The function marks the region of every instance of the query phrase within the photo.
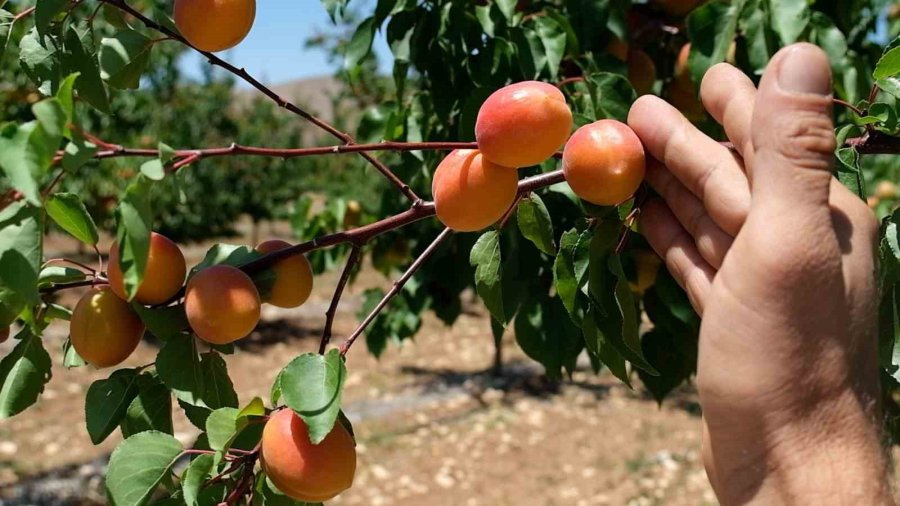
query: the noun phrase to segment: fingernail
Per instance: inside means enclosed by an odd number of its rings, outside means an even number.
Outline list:
[[[827,55],[819,48],[811,44],[796,44],[782,50],[784,54],[779,61],[778,85],[785,91],[795,93],[808,93],[824,95],[829,95],[832,91],[832,85],[830,65]]]

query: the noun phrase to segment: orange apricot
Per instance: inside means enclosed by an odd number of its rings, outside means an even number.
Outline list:
[[[134,298],[136,302],[146,305],[153,305],[162,303],[167,301],[179,291],[184,281],[186,273],[186,264],[183,254],[176,244],[161,234],[152,232],[149,251],[143,279]],[[125,290],[123,276],[119,263],[119,251],[118,244],[114,241],[110,250],[108,272],[109,284],[114,293],[123,299],[128,299]]]
[[[691,77],[689,66],[689,57],[691,45],[687,42],[680,50],[676,62],[674,72],[674,77],[668,88],[668,98],[670,103],[680,111],[689,120],[693,122],[701,121],[705,116],[706,112],[698,96],[698,90]]]
[[[898,198],[898,189],[896,184],[890,181],[886,180],[881,180],[877,185],[875,190],[874,195],[880,199],[887,200],[892,200]]]
[[[655,283],[661,263],[661,259],[653,252],[640,250],[636,252],[634,256],[636,271],[636,278],[634,282],[630,284],[631,288],[635,293],[642,294],[651,286]]]
[[[250,334],[259,322],[261,304],[259,294],[251,278],[239,269],[226,265],[216,265],[204,269],[193,276],[188,282],[185,297],[185,308],[189,324],[198,337],[212,344],[226,344],[245,337]]]
[[[73,311],[70,322],[70,337],[72,346],[85,361],[98,368],[114,366],[126,360],[136,348],[141,339],[145,328],[143,323],[127,302],[120,298],[107,286],[101,286],[92,289],[82,296]]]
[[[310,296],[313,286],[313,272],[309,262],[304,255],[296,255],[280,261],[273,267],[276,277],[267,302],[275,306],[285,308],[293,308],[302,305]],[[279,240],[270,240],[259,244],[256,249],[259,253],[266,254],[289,247],[289,243]]]
[[[8,325],[7,327],[0,329],[0,344],[1,344],[7,341],[10,335],[10,328]]]
[[[329,500],[351,487],[356,469],[356,454],[354,440],[340,422],[336,422],[331,432],[317,445],[311,444],[306,423],[290,409],[282,409],[271,416],[264,427],[261,443],[260,462],[263,470],[275,486],[286,495],[300,501],[321,502]]]
[[[589,202],[599,205],[615,205],[623,202],[632,196],[642,182],[645,172],[645,155],[643,147],[637,135],[626,125],[618,121],[605,119],[581,127],[571,137],[564,148],[562,165],[568,183],[577,196]]]
[[[500,219],[513,202],[517,192],[517,174],[515,170],[497,165],[488,160],[477,150],[455,150],[446,156],[437,167],[433,177],[432,192],[438,219],[446,226],[458,231],[475,231],[483,229]]]
[[[551,157],[563,144],[569,135],[573,124],[572,114],[561,91],[550,84],[534,81],[524,81],[501,88],[489,96],[481,106],[476,119],[475,134],[479,149],[485,158],[502,167],[525,167],[539,164]]]
[[[256,10],[256,0],[175,0],[173,17],[176,25],[181,34],[197,49],[210,52],[217,52],[232,48],[242,41],[249,32],[254,22]]]
[[[653,0],[653,3],[656,7],[673,16],[684,16],[697,7],[701,0]]]

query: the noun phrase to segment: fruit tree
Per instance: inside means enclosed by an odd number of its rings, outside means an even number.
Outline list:
[[[112,504],[317,504],[351,488],[357,463],[353,428],[341,409],[342,388],[361,336],[373,355],[417,333],[426,310],[451,325],[461,313],[463,294],[472,287],[490,312],[494,346],[508,335],[555,380],[562,380],[585,353],[595,372],[607,370],[632,388],[646,388],[659,402],[694,375],[699,320],[687,297],[640,235],[641,207],[651,190],[642,180],[650,156],[624,121],[637,93],[655,93],[667,99],[701,130],[724,139],[698,99],[699,81],[710,66],[727,60],[756,79],[779,47],[802,39],[820,45],[829,54],[835,79],[836,178],[867,202],[882,221],[879,257],[881,373],[888,434],[900,438],[900,192],[900,37],[900,24],[887,0],[652,0],[648,1],[380,0],[373,6],[348,6],[348,0],[322,1],[332,19],[351,34],[334,45],[345,63],[341,75],[365,107],[355,126],[338,126],[283,98],[255,77],[216,53],[238,44],[252,30],[257,10],[269,7],[254,0],[0,0],[0,71],[27,100],[11,100],[0,123],[0,343],[7,352],[0,362],[0,418],[26,416],[52,374],[82,366],[108,370],[85,394],[86,433],[96,445],[119,429],[125,438],[111,456],[105,484]],[[295,191],[292,222],[299,243],[272,240],[250,245],[215,244],[198,265],[187,265],[181,249],[160,227],[191,208],[175,195],[202,161],[205,171],[237,171],[241,160],[314,160],[355,172],[374,199],[332,200],[316,212],[299,187],[264,178],[232,180],[234,192]],[[168,145],[148,138],[133,147],[106,126],[133,114],[125,99],[154,79],[158,53],[172,47],[197,52],[215,69],[247,84],[276,107],[256,114],[254,144]],[[343,263],[317,347],[286,358],[267,399],[237,399],[225,359],[258,324],[263,304],[293,309],[306,303],[318,272]],[[394,281],[389,291],[367,291],[358,327],[348,335],[333,336],[333,321],[344,290],[366,257]],[[325,145],[265,145],[282,139],[267,128],[275,113],[309,126],[330,139]],[[51,229],[64,231],[96,253],[96,264],[44,255],[43,240]],[[55,320],[69,328],[63,364],[52,365],[41,335]],[[205,434],[187,449],[172,436],[173,405]],[[374,76],[373,39],[383,32],[393,57],[392,79]],[[154,362],[137,367],[119,367],[148,334],[162,343]],[[86,197],[92,185],[118,180],[107,214]],[[111,249],[101,252],[98,222],[111,219]],[[59,305],[57,295],[71,289],[81,297],[72,308]],[[137,159],[136,170],[103,172],[105,166]],[[261,198],[259,215],[271,214]]]

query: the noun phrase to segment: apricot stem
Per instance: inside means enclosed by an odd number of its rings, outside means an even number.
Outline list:
[[[392,287],[358,327],[344,342],[340,347],[340,354],[343,358],[346,354],[356,340],[393,297],[397,295],[406,283],[414,274],[436,250],[445,239],[452,235],[453,231],[449,228],[445,228],[420,255],[398,280],[394,282]]]
[[[336,286],[334,294],[329,307],[326,313],[326,320],[319,348],[319,354],[323,356],[332,336],[332,330],[338,304],[342,296],[343,291],[354,269],[358,263],[360,256],[360,246],[355,244],[352,248],[346,262],[344,269]]]

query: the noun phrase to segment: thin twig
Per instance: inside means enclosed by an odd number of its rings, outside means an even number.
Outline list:
[[[30,15],[34,12],[36,7],[31,7],[24,10],[15,16],[12,21],[13,24],[22,19]]]
[[[58,283],[48,286],[40,288],[40,293],[47,294],[56,292],[68,289],[108,284],[108,280],[96,277],[92,279],[63,283]]]
[[[361,247],[358,245],[354,245],[351,250],[342,273],[336,286],[334,294],[329,307],[326,313],[326,318],[319,348],[319,354],[323,356],[332,336],[332,330],[337,308],[343,293],[343,291],[351,275],[353,270],[359,262]]]
[[[864,112],[852,104],[846,101],[837,98],[833,98],[833,102],[834,104],[842,106],[851,110],[858,116],[861,117],[865,115]]]
[[[527,193],[518,193],[513,202],[510,206],[505,212],[499,221],[498,230],[502,230],[505,226],[507,222],[516,211],[521,200],[526,197]]]
[[[392,287],[379,302],[376,306],[359,325],[355,331],[345,340],[340,347],[340,355],[344,357],[355,341],[364,331],[368,326],[390,301],[393,297],[397,295],[406,283],[413,275],[428,259],[436,250],[445,239],[452,235],[453,231],[449,228],[445,228],[424,251],[420,255],[399,279],[394,282]]]
[[[73,265],[82,269],[94,275],[98,272],[93,268],[82,263],[74,260],[63,258],[53,258],[48,260],[43,263],[43,268],[54,263],[67,263]]]
[[[123,0],[100,0],[103,2],[118,8],[132,15],[146,26],[188,46],[206,57],[210,64],[218,66],[240,78],[265,95],[281,107],[299,116],[348,145],[355,144],[355,140],[350,134],[341,131],[329,123],[315,116],[280,96],[270,88],[266,86],[250,74],[243,68],[238,68],[212,53],[196,48],[180,35],[148,18],[138,10],[130,6]],[[360,155],[371,164],[402,193],[414,204],[422,203],[422,199],[402,180],[389,168],[369,154],[364,152]]]

